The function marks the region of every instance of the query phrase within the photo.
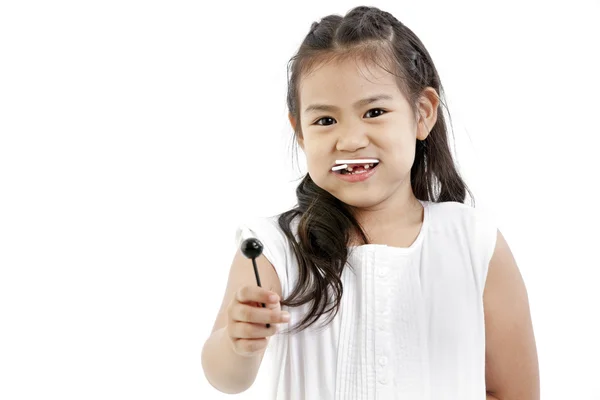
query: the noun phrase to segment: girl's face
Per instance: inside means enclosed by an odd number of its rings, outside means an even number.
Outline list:
[[[351,60],[325,64],[301,79],[299,90],[300,119],[302,134],[298,141],[306,156],[309,175],[316,184],[346,204],[362,208],[377,208],[384,203],[396,204],[397,200],[404,202],[412,193],[410,182],[410,171],[414,161],[416,140],[424,140],[435,123],[438,102],[434,89],[428,88],[418,107],[419,117],[414,114],[407,100],[397,86],[394,76],[378,66],[360,67],[358,63]],[[341,179],[338,173],[330,171],[338,159],[374,158],[380,161],[368,179],[358,182],[349,182]],[[296,122],[290,115],[290,121],[294,126]]]

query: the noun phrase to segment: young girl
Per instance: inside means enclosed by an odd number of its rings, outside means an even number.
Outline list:
[[[254,236],[264,244],[264,252],[257,260],[262,287],[257,287],[251,262],[238,251],[233,261],[225,295],[210,338],[204,344],[202,362],[206,377],[215,388],[226,393],[240,393],[253,385],[267,347],[270,351],[273,399],[386,399],[511,400],[540,399],[537,355],[525,286],[508,246],[492,220],[474,207],[463,204],[468,189],[460,176],[449,151],[446,124],[441,108],[442,85],[429,53],[414,33],[391,15],[373,7],[356,7],[344,16],[332,15],[314,23],[291,64],[288,94],[289,117],[297,141],[307,158],[308,173],[297,188],[297,207],[280,215],[251,221],[238,229],[237,243]]]

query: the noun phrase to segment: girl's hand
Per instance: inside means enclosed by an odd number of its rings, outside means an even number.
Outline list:
[[[289,321],[289,313],[281,310],[279,295],[260,287],[247,285],[239,289],[228,307],[228,321],[227,332],[235,352],[241,356],[252,357],[260,353],[266,349],[268,342],[268,338],[276,333],[278,323],[285,323]],[[265,327],[267,323],[271,324],[270,328]],[[261,303],[265,303],[266,308],[262,307]]]

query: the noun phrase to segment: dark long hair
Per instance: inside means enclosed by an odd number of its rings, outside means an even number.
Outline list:
[[[440,98],[437,120],[426,139],[416,141],[415,160],[410,173],[412,190],[417,199],[435,202],[465,202],[467,192],[473,197],[457,170],[448,143],[446,123],[442,112],[443,90],[437,71],[428,52],[418,37],[408,28],[390,14],[374,7],[359,6],[351,10],[344,16],[330,15],[313,24],[295,56],[290,61],[288,68],[288,81],[287,104],[290,113],[297,122],[294,133],[296,137],[302,137],[300,118],[298,86],[301,77],[318,64],[329,60],[353,57],[374,63],[395,75],[399,88],[406,97],[415,112],[419,96],[426,87],[434,88]],[[348,245],[351,232],[357,232],[363,243],[369,243],[366,235],[354,216],[352,208],[315,184],[307,172],[296,190],[297,206],[279,216],[278,223],[291,245],[298,264],[298,282],[288,297],[282,300],[282,305],[296,307],[310,302],[309,311],[299,324],[286,333],[298,332],[311,326],[324,314],[328,314],[327,324],[334,318],[339,309],[343,291],[341,275],[348,258]],[[383,65],[393,65],[390,70]],[[294,235],[294,223],[297,230]]]

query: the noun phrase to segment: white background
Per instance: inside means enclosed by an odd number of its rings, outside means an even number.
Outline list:
[[[294,206],[298,172],[291,163],[291,130],[285,115],[286,65],[314,21],[332,13],[342,14],[362,3],[346,1],[259,2],[123,1],[4,1],[0,8],[0,399],[230,399],[212,388],[203,375],[200,354],[221,302],[234,249],[233,238],[237,224],[249,217],[274,214]],[[454,129],[456,156],[478,206],[492,212],[513,251],[528,289],[539,357],[543,399],[600,399],[597,382],[600,371],[599,283],[600,203],[598,195],[600,62],[598,53],[600,4],[596,1],[534,2],[394,1],[374,4],[396,16],[420,37],[433,57],[446,90]],[[253,388],[234,399],[264,399],[264,378],[261,374]]]

